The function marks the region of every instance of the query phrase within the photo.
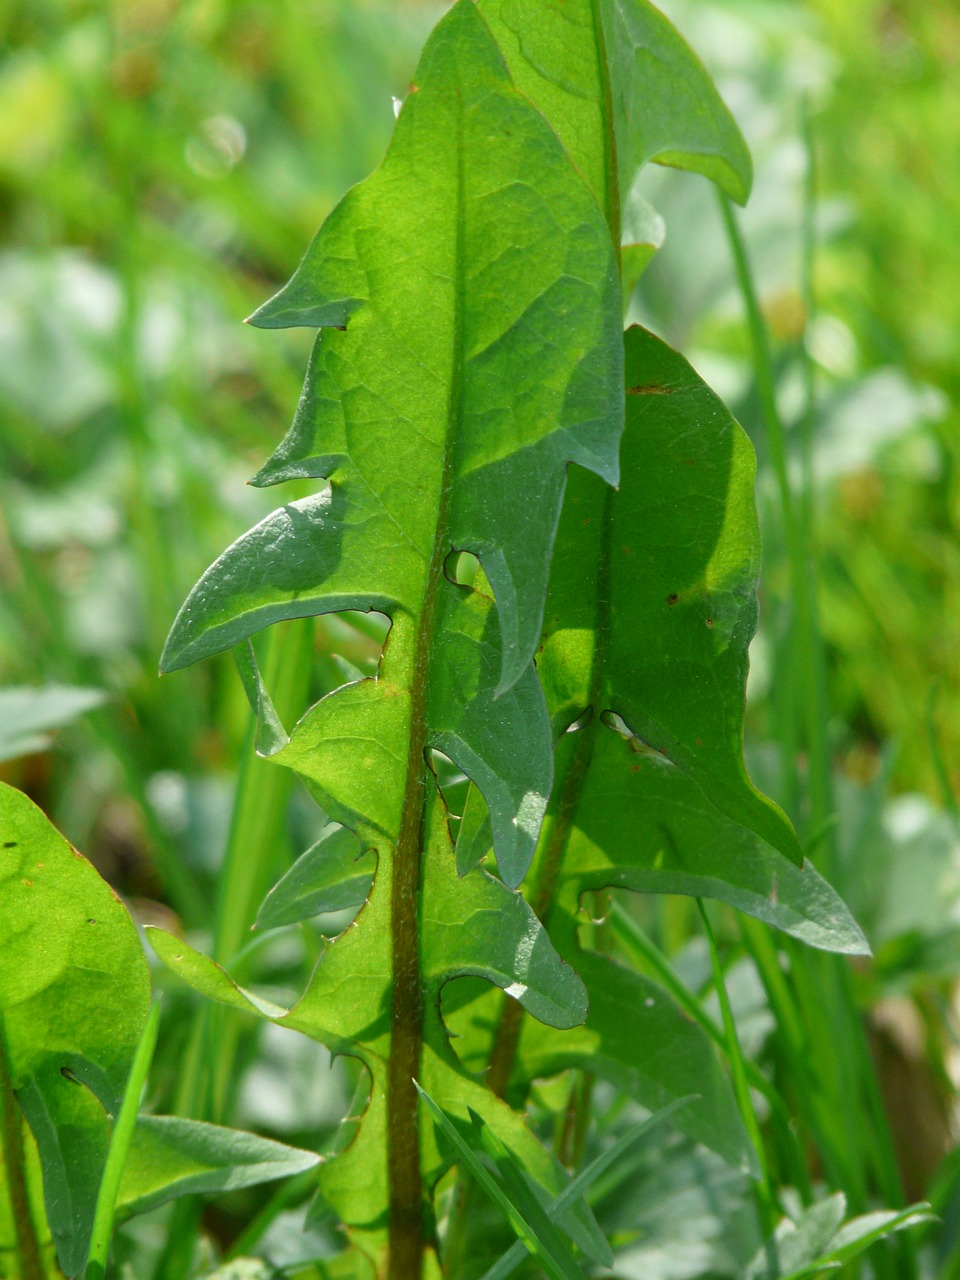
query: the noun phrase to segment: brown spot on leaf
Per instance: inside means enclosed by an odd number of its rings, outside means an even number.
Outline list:
[[[695,745],[700,746],[702,745],[702,739],[698,737],[698,738],[695,739]]]
[[[679,598],[679,594],[675,592],[668,595],[666,599],[666,603],[671,607],[676,604]]]
[[[672,393],[672,389],[658,384],[643,384],[627,388],[626,394],[631,395],[667,395]]]
[[[347,325],[335,325],[331,327],[339,331],[346,331]]]
[[[705,623],[708,628],[712,628],[714,625],[714,620],[711,618],[706,618]]]
[[[26,887],[31,887],[33,883],[32,880],[24,878],[22,882]]]

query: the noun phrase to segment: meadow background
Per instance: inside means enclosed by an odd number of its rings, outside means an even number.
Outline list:
[[[229,908],[238,951],[263,891],[316,834],[317,811],[251,754],[250,712],[229,658],[158,680],[157,655],[182,598],[219,549],[275,505],[275,496],[243,486],[286,429],[299,392],[311,335],[251,331],[240,322],[287,277],[335,200],[379,161],[436,4],[360,0],[6,0],[0,3],[0,777],[28,792],[121,893],[139,919],[207,935],[226,910],[216,887],[224,860],[242,858],[241,837],[261,846],[241,903]],[[841,1021],[863,1015],[877,1074],[856,1067],[854,1086],[886,1111],[895,1168],[867,1152],[828,1180],[866,1208],[885,1189],[932,1198],[943,1220],[918,1240],[900,1275],[960,1277],[960,1158],[955,1155],[960,1044],[960,433],[960,8],[951,0],[673,0],[663,5],[717,78],[755,156],[755,193],[740,220],[770,338],[777,402],[788,440],[790,480],[802,509],[821,643],[813,655],[796,651],[796,602],[750,335],[716,201],[705,181],[664,170],[647,175],[643,191],[665,220],[666,242],[640,282],[629,312],[685,353],[751,432],[760,458],[758,500],[765,534],[761,629],[752,654],[747,747],[756,781],[786,806],[866,931],[875,952],[807,1028],[826,1056]],[[216,1072],[199,1061],[195,1002],[170,982],[153,1100],[311,1146],[326,1141],[347,1105],[347,1079],[314,1044],[233,1023]],[[732,926],[723,951],[748,1052],[789,1078],[780,1020]],[[657,1280],[699,1275],[729,1225],[710,1197],[683,1202],[698,1256],[658,1236],[653,1208],[636,1273]],[[314,697],[375,662],[378,634],[326,619],[311,625]],[[647,922],[688,983],[707,982],[689,902],[652,904]],[[278,940],[243,957],[260,982],[296,986],[309,954]],[[228,1249],[264,1201],[252,1191],[207,1208],[203,1229]],[[816,1082],[839,1134],[862,1123],[841,1067]],[[265,1217],[280,1258],[301,1248],[295,1193]],[[145,1220],[127,1244],[131,1258],[163,1251],[164,1214]],[[255,830],[234,806],[240,764],[259,799]],[[812,729],[796,664],[814,663],[818,696]],[[280,645],[271,650],[275,677],[284,674]]]

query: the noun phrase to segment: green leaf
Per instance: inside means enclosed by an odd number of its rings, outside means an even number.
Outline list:
[[[251,318],[260,327],[323,326],[294,426],[256,483],[272,483],[295,476],[329,476],[331,486],[318,496],[284,507],[221,557],[192,593],[172,630],[161,665],[168,671],[232,645],[277,618],[355,608],[420,616],[437,544],[477,554],[496,595],[502,633],[500,691],[510,688],[526,669],[538,637],[551,546],[570,460],[615,483],[623,411],[617,267],[604,220],[551,129],[511,83],[490,32],[471,0],[460,0],[429,39],[383,166],[342,200],[321,229],[291,282]]]
[[[799,869],[752,832],[723,816],[684,772],[653,752],[640,750],[617,732],[598,732],[561,873],[561,895],[570,900],[588,890],[617,887],[645,893],[676,893],[718,899],[787,933],[810,946],[849,955],[870,955],[869,944],[843,901],[808,861]]]
[[[647,0],[601,0],[609,60],[617,144],[621,173],[628,174],[627,190],[637,169],[650,161],[704,175],[740,204],[747,202],[752,182],[752,165],[748,148],[736,124],[699,59],[668,20]]]
[[[234,649],[234,657],[250,704],[256,718],[256,749],[259,756],[270,757],[284,748],[289,740],[261,674],[252,643],[248,640]]]
[[[450,979],[468,975],[481,977],[503,989],[535,1016],[568,1028],[584,1018],[587,999],[580,979],[558,956],[545,931],[521,895],[477,867],[461,880],[457,875],[445,810],[433,780],[427,782],[427,827],[423,872],[421,928],[421,972],[425,998],[421,1082],[447,1113],[465,1118],[470,1107],[483,1117],[547,1193],[562,1191],[566,1177],[515,1113],[466,1072],[453,1055],[440,1014],[441,990]],[[359,1057],[370,1074],[370,1099],[351,1143],[319,1172],[323,1195],[347,1223],[353,1223],[371,1251],[381,1247],[387,1217],[386,1118],[387,1065],[390,1049],[391,940],[390,936],[391,862],[381,857],[368,898],[353,926],[327,947],[302,998],[288,1011],[237,987],[221,967],[162,930],[148,928],[149,941],[163,962],[192,986],[212,998],[300,1031],[326,1044],[333,1052]],[[435,1185],[447,1163],[430,1135],[421,1136],[421,1156],[427,1186]],[[590,1236],[579,1229],[576,1242],[588,1245]]]
[[[794,830],[780,809],[751,785],[743,761],[743,715],[749,644],[757,625],[756,585],[759,568],[759,533],[754,501],[755,462],[751,443],[726,409],[682,357],[644,329],[633,327],[626,334],[628,421],[622,447],[623,481],[618,492],[596,487],[586,473],[573,471],[558,537],[548,597],[543,645],[538,665],[556,731],[560,733],[588,709],[594,722],[583,731],[599,736],[620,725],[636,744],[681,769],[725,817],[752,831],[799,866],[803,859]],[[624,753],[618,776],[623,792],[641,761]]]
[[[876,1241],[903,1230],[938,1220],[928,1203],[919,1202],[901,1211],[875,1211],[850,1220],[841,1227],[830,1243],[828,1259],[843,1264],[858,1256]]]
[[[288,1177],[320,1165],[319,1155],[241,1131],[179,1117],[141,1115],[137,1122],[120,1187],[117,1213],[118,1221],[149,1211],[174,1198],[186,1195],[218,1193],[256,1185]]]
[[[297,923],[320,914],[358,907],[366,900],[373,874],[369,859],[361,859],[360,843],[356,835],[345,827],[330,823],[324,830],[319,840],[302,854],[290,869],[270,891],[260,909],[255,923],[257,928],[268,929]]]
[[[842,1193],[837,1193],[806,1210],[796,1223],[786,1218],[777,1226],[772,1242],[765,1245],[751,1262],[746,1274],[748,1280],[777,1280],[809,1266],[824,1254],[840,1226],[846,1213],[846,1199]]]
[[[92,866],[54,829],[36,806],[15,789],[0,783],[0,935],[4,940],[0,969],[0,1036],[13,1088],[37,1142],[41,1160],[46,1211],[62,1267],[68,1275],[76,1274],[85,1260],[98,1189],[110,1142],[107,1114],[116,1114],[148,1010],[150,984],[147,966],[134,925],[124,906]]]
[[[706,70],[672,24],[646,0],[493,0],[480,0],[480,6],[499,42],[515,82],[545,114],[602,206],[619,211],[620,195],[625,198],[639,169],[650,161],[702,173],[742,205],[749,193],[753,173],[747,146]]]
[[[755,1174],[757,1165],[730,1084],[708,1037],[679,1008],[663,988],[611,958],[591,952],[576,952],[569,939],[573,922],[554,911],[551,917],[551,933],[563,953],[570,956],[588,991],[589,1011],[584,1024],[562,1032],[525,1020],[517,1050],[511,1086],[521,1094],[535,1080],[569,1068],[580,1068],[608,1081],[652,1111],[697,1094],[675,1117],[676,1127],[718,1153],[733,1166]]]
[[[50,685],[41,688],[23,687],[8,687],[0,690],[0,762],[44,750],[50,745],[50,732],[63,727],[88,711],[102,705],[108,696],[103,690],[70,686]]]
[[[641,195],[635,188],[629,195],[623,217],[621,259],[625,306],[629,301],[637,282],[651,259],[664,242],[666,231],[663,219]]]

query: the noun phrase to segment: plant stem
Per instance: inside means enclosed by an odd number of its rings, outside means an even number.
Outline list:
[[[12,1088],[2,1023],[0,1018],[0,1120],[3,1154],[3,1169],[12,1212],[21,1280],[45,1280],[46,1274],[31,1208],[27,1182],[23,1119]]]

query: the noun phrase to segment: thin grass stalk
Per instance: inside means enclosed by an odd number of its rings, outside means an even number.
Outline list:
[[[743,1123],[756,1156],[760,1172],[760,1179],[751,1181],[757,1208],[761,1240],[775,1244],[772,1239],[779,1215],[776,1188],[772,1180],[762,1133],[750,1093],[746,1067],[726,986],[725,977],[714,932],[703,900],[698,898],[697,903],[709,949],[714,985],[720,1006],[726,1049],[731,1068],[734,1090]]]

